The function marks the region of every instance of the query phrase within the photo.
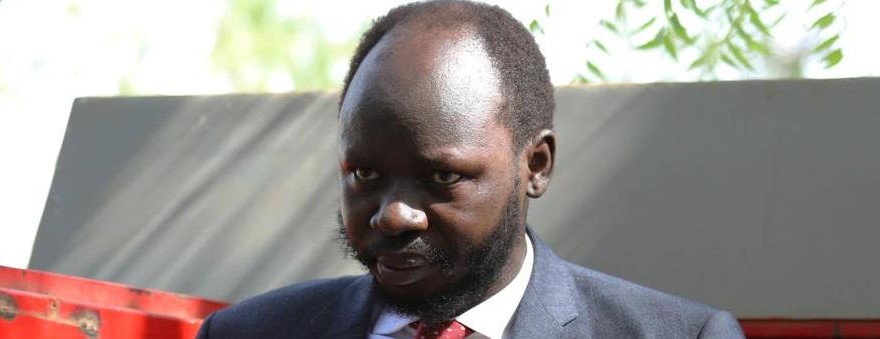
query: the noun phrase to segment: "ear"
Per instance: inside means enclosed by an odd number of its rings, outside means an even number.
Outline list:
[[[556,136],[554,131],[548,129],[544,129],[538,134],[530,145],[526,147],[524,156],[526,157],[529,173],[527,195],[532,198],[537,198],[543,195],[549,185],[553,168],[555,158],[556,140]]]

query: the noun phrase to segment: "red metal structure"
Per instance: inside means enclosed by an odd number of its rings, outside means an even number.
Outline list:
[[[862,320],[792,320],[784,319],[776,320],[766,319],[744,320],[740,319],[740,323],[747,337],[756,339],[761,338],[848,338],[856,339],[869,338],[880,338],[880,321],[868,319]]]
[[[181,339],[194,337],[205,316],[228,305],[223,303],[194,297],[153,290],[133,288],[125,285],[31,270],[23,270],[0,266],[0,339],[39,339],[44,338],[75,339],[143,339],[148,338]],[[880,320],[783,320],[749,319],[740,321],[747,338],[880,338]]]
[[[215,310],[225,307],[224,303],[160,291],[134,288],[125,285],[31,270],[23,270],[0,266],[0,339],[28,339],[51,338],[55,339],[110,338],[132,339],[155,338],[181,339],[194,337],[204,317]]]

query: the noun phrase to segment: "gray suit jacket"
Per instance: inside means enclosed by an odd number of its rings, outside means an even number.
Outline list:
[[[535,251],[534,269],[525,294],[513,319],[512,329],[515,338],[742,338],[742,333],[737,323],[730,313],[716,310],[700,304],[653,290],[567,262],[557,256],[530,231]],[[372,275],[357,276],[307,282],[286,287],[255,297],[214,313],[206,319],[197,338],[364,338],[373,325],[374,289]]]

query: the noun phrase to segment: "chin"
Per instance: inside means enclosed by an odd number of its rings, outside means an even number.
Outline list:
[[[430,299],[433,295],[437,294],[437,290],[431,286],[427,286],[424,284],[416,283],[404,286],[400,286],[384,284],[374,276],[377,285],[381,293],[390,301],[396,304],[409,302],[422,303]]]
[[[383,282],[374,265],[370,270],[379,292],[379,297],[392,311],[402,314],[415,316],[426,322],[440,322],[452,319],[485,300],[490,289],[500,276],[501,269],[509,256],[511,246],[508,241],[493,241],[481,250],[475,251],[464,262],[451,265],[445,269],[437,269],[433,275],[415,283],[403,285],[394,285]],[[496,237],[497,240],[511,237]]]
[[[370,268],[370,272],[381,291],[392,299],[401,300],[415,300],[422,302],[431,299],[432,296],[442,294],[450,289],[460,279],[450,265],[433,264],[420,269],[405,271],[394,271],[382,270],[377,263]]]

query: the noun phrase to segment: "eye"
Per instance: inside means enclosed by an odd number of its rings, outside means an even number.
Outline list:
[[[431,176],[431,181],[434,183],[444,185],[449,185],[459,181],[462,177],[461,175],[453,172],[445,171],[434,171]]]
[[[355,179],[362,181],[371,181],[376,180],[380,178],[380,174],[376,171],[368,168],[359,168],[355,168],[353,172]]]

